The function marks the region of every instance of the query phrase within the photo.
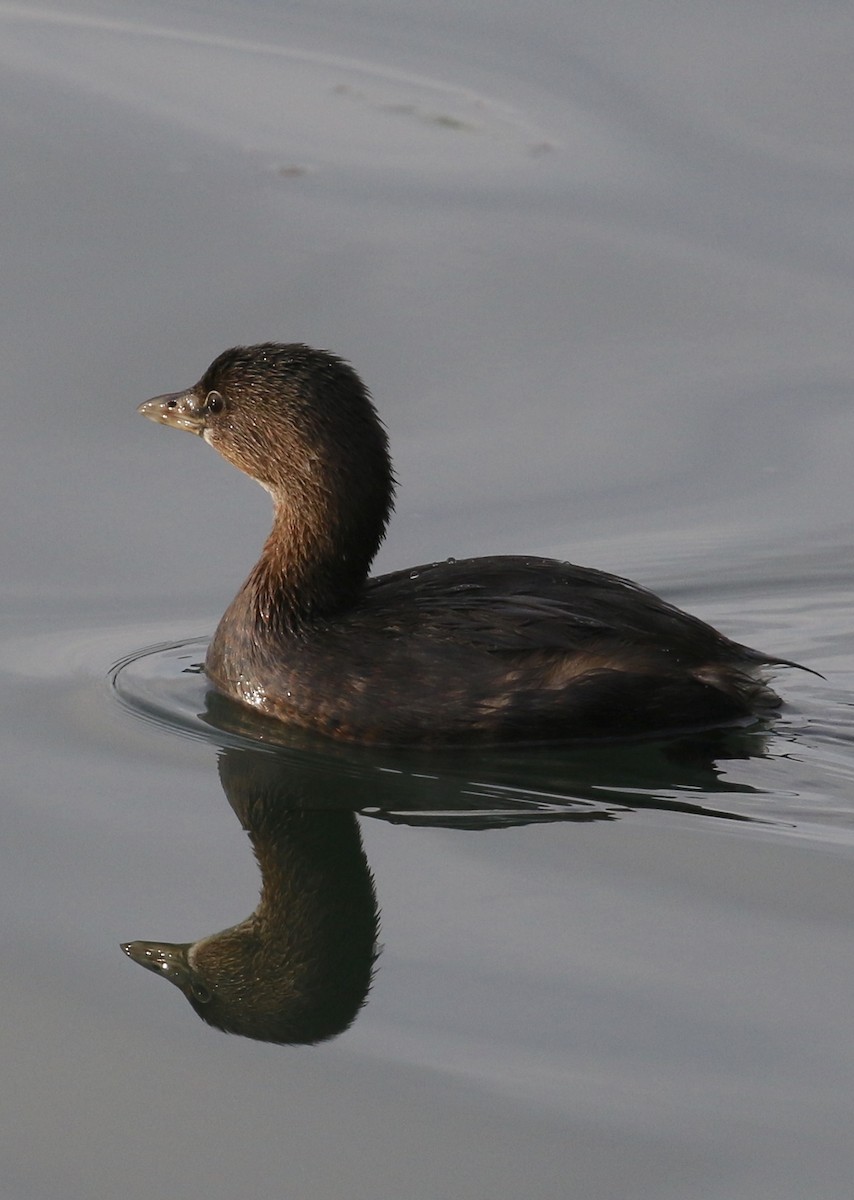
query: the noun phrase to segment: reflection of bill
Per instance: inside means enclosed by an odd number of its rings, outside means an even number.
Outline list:
[[[377,951],[378,916],[373,881],[364,855],[356,816],[350,811],[314,811],[298,807],[302,799],[279,758],[261,753],[229,749],[220,756],[220,778],[230,802],[250,837],[262,875],[260,903],[253,915],[231,928],[188,944],[133,942],[122,946],[127,956],[178,986],[200,1017],[225,1031],[260,1040],[281,1043],[314,1043],[335,1036],[349,1026],[367,997]]]

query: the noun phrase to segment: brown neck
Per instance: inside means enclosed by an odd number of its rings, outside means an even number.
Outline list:
[[[333,532],[322,528],[313,528],[303,520],[299,523],[293,520],[292,509],[277,504],[272,529],[266,541],[261,555],[235,601],[244,601],[242,606],[252,625],[279,632],[297,632],[301,626],[354,604],[363,584],[370,564],[340,550]]]

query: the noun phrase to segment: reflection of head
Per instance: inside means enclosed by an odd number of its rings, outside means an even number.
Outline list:
[[[227,1032],[276,1043],[315,1043],[347,1029],[367,996],[375,960],[378,917],[372,878],[364,855],[356,818],[352,812],[318,811],[291,807],[302,798],[290,788],[285,764],[271,755],[228,749],[220,758],[220,777],[230,801],[252,841],[262,876],[260,905],[250,917],[231,928],[187,945],[135,942],[124,948],[130,957],[177,984],[202,1019]]]

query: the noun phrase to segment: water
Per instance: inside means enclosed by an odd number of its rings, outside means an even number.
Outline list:
[[[82,0],[70,10],[0,2],[5,291],[1,497],[7,514],[0,635],[6,804],[2,847],[4,1088],[0,1092],[0,1195],[18,1198],[146,1196],[551,1197],[848,1200],[852,1172],[852,606],[851,96],[852,28],[844,10],[747,7],[537,3],[517,12],[451,6],[103,3]],[[269,521],[267,498],[201,444],[139,420],[138,401],[188,384],[227,345],[268,338],[311,341],[350,357],[370,385],[391,437],[401,489],[378,570],[479,553],[550,553],[634,577],[738,638],[823,672],[779,672],[786,707],[772,727],[627,747],[425,755],[334,746],[251,724],[207,694],[197,667],[208,634],[256,555]],[[239,922],[256,908],[259,881],[240,790],[276,762],[295,804],[349,842],[354,878],[364,878],[350,828],[355,821],[378,897],[381,950],[368,1000],[345,1033],[317,1046],[272,1046],[208,1029],[178,993],[122,957],[120,942],[195,940]]]

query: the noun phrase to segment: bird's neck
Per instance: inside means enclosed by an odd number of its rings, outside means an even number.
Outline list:
[[[355,568],[336,534],[334,523],[317,520],[310,522],[302,512],[295,520],[293,507],[276,504],[274,512],[274,522],[259,559],[238,595],[244,613],[257,628],[283,633],[296,633],[306,624],[333,614],[354,603],[364,583],[365,567]]]

